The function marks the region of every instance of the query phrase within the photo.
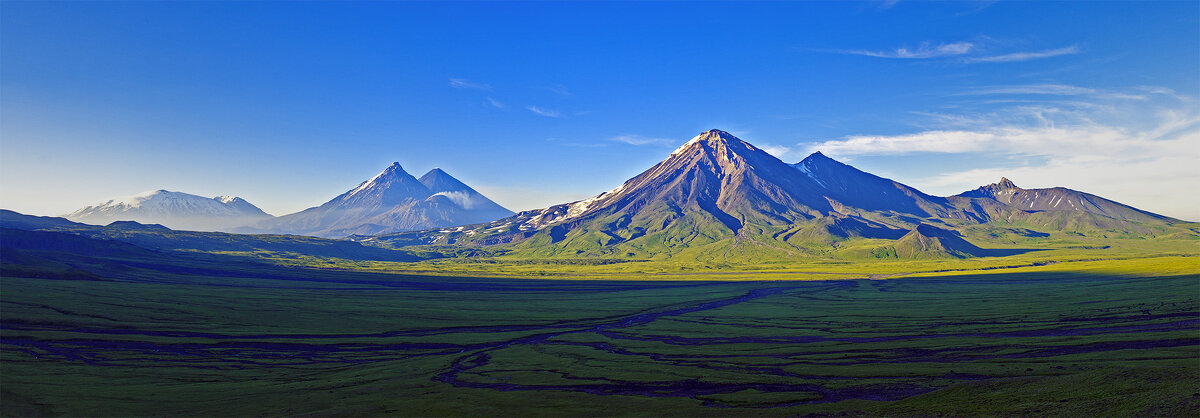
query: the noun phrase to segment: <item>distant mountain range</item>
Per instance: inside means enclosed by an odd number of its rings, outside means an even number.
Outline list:
[[[996,254],[969,242],[963,232],[990,239],[1007,235],[1015,239],[1048,236],[1047,231],[1087,234],[1200,237],[1196,224],[1154,214],[1092,195],[1064,188],[1021,189],[1007,180],[951,197],[932,196],[898,182],[870,174],[817,153],[791,165],[721,130],[710,130],[695,137],[659,163],[616,188],[593,198],[520,213],[488,223],[375,236],[356,236],[351,239],[392,245],[451,244],[478,246],[504,246],[516,254],[544,257],[661,257],[685,255],[711,260],[757,257],[780,258],[833,251],[895,258],[966,257]]]
[[[0,245],[4,246],[0,254],[0,264],[46,265],[40,252],[75,252],[88,256],[132,256],[139,259],[178,255],[193,257],[206,253],[219,253],[243,259],[254,259],[260,253],[286,254],[359,260],[396,261],[416,261],[432,255],[421,256],[408,251],[379,248],[348,241],[289,235],[252,235],[211,232],[177,231],[161,225],[143,224],[133,221],[116,221],[104,226],[73,222],[60,217],[46,217],[26,215],[0,208]]]
[[[210,198],[185,193],[159,190],[83,208],[63,217],[73,221],[98,225],[119,221],[160,224],[173,229],[252,233],[278,233],[337,238],[353,234],[375,234],[477,223],[510,216],[514,213],[502,207],[437,167],[418,179],[406,173],[398,163],[394,163],[381,173],[320,206],[274,218],[242,198],[225,196]]]
[[[1141,210],[1090,194],[1061,187],[1038,189],[1022,189],[1006,178],[1002,178],[999,182],[957,195],[956,197],[991,199],[1022,210],[1031,212],[1050,211],[1085,212],[1123,220],[1141,222],[1161,222],[1178,221],[1168,217]]]
[[[1022,189],[1007,179],[953,196],[933,196],[899,182],[867,173],[817,152],[791,165],[721,130],[710,130],[693,138],[662,161],[614,189],[589,199],[514,214],[438,168],[417,179],[396,162],[369,180],[319,206],[274,218],[240,198],[209,198],[162,190],[86,208],[68,215],[69,219],[92,223],[132,220],[182,229],[213,229],[244,233],[290,234],[340,238],[391,247],[452,244],[462,247],[488,247],[506,254],[542,257],[660,258],[682,256],[706,260],[786,259],[790,257],[837,254],[841,257],[908,258],[968,257],[1006,254],[1006,249],[980,245],[1066,237],[1200,238],[1200,225],[1159,215],[1083,192],[1064,188]]]
[[[418,179],[404,171],[399,163],[394,163],[371,179],[319,206],[258,223],[238,230],[242,232],[262,232],[307,235],[323,237],[343,237],[354,234],[375,234],[477,223],[510,216],[514,213],[502,207],[440,169],[435,168]]]
[[[272,217],[254,205],[239,197],[223,196],[208,198],[192,194],[162,190],[156,190],[117,200],[112,200],[92,206],[88,206],[64,216],[70,220],[83,223],[104,225],[117,221],[137,221],[142,223],[161,224],[170,228],[187,230],[226,231],[241,226],[267,219]]]

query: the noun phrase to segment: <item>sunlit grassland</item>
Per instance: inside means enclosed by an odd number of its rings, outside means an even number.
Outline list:
[[[984,248],[1019,249],[1024,251],[1007,256],[910,260],[847,257],[834,253],[825,256],[803,255],[781,258],[774,251],[760,259],[749,257],[736,262],[715,262],[711,259],[689,258],[688,252],[669,259],[571,258],[538,259],[521,254],[505,254],[435,259],[416,262],[397,262],[316,257],[290,253],[228,253],[284,265],[322,268],[453,276],[626,280],[823,280],[845,278],[882,278],[953,272],[970,272],[1039,271],[1056,272],[1078,270],[1108,274],[1187,273],[1200,272],[1200,240],[1148,240],[1128,239],[1051,241],[1025,245],[992,246]],[[852,244],[868,247],[877,243],[859,243]],[[422,247],[426,251],[436,251],[439,247]]]
[[[339,248],[317,256],[239,236],[237,245],[151,251],[115,241],[6,230],[5,247],[0,283],[0,414],[7,415],[354,415],[392,413],[408,415],[881,415],[1190,415],[1200,407],[1200,254],[1195,240],[1055,237],[989,247],[1023,250],[1004,257],[911,260],[862,258],[859,251],[798,254],[782,258],[774,251],[762,252],[764,262],[713,262],[719,258],[683,252],[678,259],[535,258],[526,254],[457,247],[419,247],[406,250],[416,259],[438,254],[461,256],[410,262],[339,257],[363,253],[351,244],[301,239],[301,245]],[[706,248],[754,255],[765,246],[743,242]],[[841,248],[867,248],[880,242],[848,239]],[[368,248],[389,259],[389,248]]]
[[[336,266],[332,269],[247,263],[238,258],[144,258],[29,252],[56,263],[37,277],[4,275],[0,295],[0,385],[3,415],[330,415],[395,413],[407,415],[644,415],[953,414],[1188,415],[1200,408],[1200,397],[1193,396],[1200,379],[1200,276],[1193,257],[1124,250],[1108,259],[1082,249],[1072,261],[990,270],[946,271],[987,260],[896,262],[865,274],[834,262],[820,266],[841,274],[758,272],[711,276],[742,281],[616,280],[570,281],[416,275],[369,270],[386,266]],[[927,272],[884,280],[813,280],[888,274],[917,265]],[[773,275],[803,277],[805,281],[745,281]],[[993,260],[1014,267],[1047,259]],[[620,279],[619,270],[601,272]]]

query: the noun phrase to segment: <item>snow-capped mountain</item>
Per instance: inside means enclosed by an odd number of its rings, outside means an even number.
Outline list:
[[[154,190],[121,199],[116,199],[82,208],[63,217],[73,221],[92,224],[104,225],[117,221],[134,221],[142,223],[159,224],[175,229],[205,231],[227,231],[234,228],[271,218],[271,216],[247,201],[239,197],[221,196],[210,198],[186,193],[163,190]]]
[[[259,223],[240,230],[244,232],[280,233],[329,237],[342,237],[354,234],[374,234],[484,222],[513,214],[438,168],[432,170],[419,180],[404,170],[399,163],[393,163],[379,174],[344,193],[319,206]]]

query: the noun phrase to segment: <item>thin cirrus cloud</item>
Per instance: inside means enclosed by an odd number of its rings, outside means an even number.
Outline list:
[[[474,90],[493,91],[490,85],[461,78],[450,78],[448,81],[449,86],[456,89],[467,89]],[[557,110],[538,106],[525,106],[525,109],[539,116],[554,118],[560,118],[564,115]],[[486,105],[499,109],[508,109],[508,105],[501,101],[490,96],[485,96],[484,99]],[[568,95],[570,94],[563,85],[556,85],[552,91],[561,94]]]
[[[1200,158],[1200,111],[1187,100],[1177,100],[1165,94],[1135,103],[1101,90],[1092,89],[1095,93],[1078,90],[1088,98],[1088,102],[1073,106],[1057,107],[1048,102],[1040,106],[1018,106],[977,114],[939,115],[933,126],[916,132],[893,135],[853,135],[808,145],[808,151],[818,150],[835,157],[931,154],[946,158],[981,158],[994,163],[981,167],[935,173],[910,181],[913,186],[931,193],[946,195],[960,192],[1007,177],[1028,187],[1064,186],[1093,193],[1141,208],[1188,220],[1200,220],[1200,194],[1178,192],[1194,188],[1194,178],[1200,178],[1200,168],[1195,164]]]
[[[757,146],[764,151],[778,158],[786,158],[793,148],[785,146],[769,144],[762,144]]]
[[[1132,106],[1119,106],[1119,97],[1099,93],[1092,100],[1071,107],[1055,106],[1048,103],[1038,106],[1017,106],[977,115],[954,115],[930,114],[941,127],[913,133],[894,135],[852,135],[811,145],[810,150],[819,150],[834,155],[893,155],[913,153],[930,153],[947,154],[980,152],[1051,156],[1060,155],[1075,157],[1089,155],[1094,158],[1153,154],[1157,152],[1165,156],[1172,145],[1200,140],[1200,112],[1189,106],[1171,106],[1163,104],[1148,107],[1141,103]],[[1120,123],[1114,115],[1130,115],[1132,123]],[[1191,152],[1200,160],[1200,147]]]
[[[1038,59],[1077,54],[1081,52],[1077,44],[1061,48],[1038,51],[1017,52],[995,55],[969,56],[978,54],[981,50],[976,43],[961,41],[960,42],[942,43],[935,44],[930,42],[924,42],[915,48],[901,47],[890,50],[855,50],[837,51],[845,54],[860,55],[879,58],[898,59],[929,59],[955,57],[959,57],[961,63],[1002,63],[1026,61]]]
[[[1030,84],[1026,85],[999,86],[986,87],[959,93],[959,96],[1015,95],[1069,96],[1089,96],[1094,99],[1107,100],[1129,100],[1146,101],[1152,99],[1151,95],[1155,95],[1181,99],[1173,90],[1155,87],[1145,87],[1137,88],[1132,92],[1125,92],[1083,87],[1061,84]]]
[[[1026,85],[996,86],[980,88],[959,93],[960,96],[993,95],[1052,95],[1067,96],[1095,94],[1099,92],[1097,89],[1061,84],[1028,84]]]
[[[490,106],[500,109],[506,109],[507,105],[504,103],[489,96],[484,98]]]
[[[1016,62],[1067,55],[1077,54],[1081,51],[1076,44],[1068,47],[1041,51],[1031,52],[1020,52],[991,56],[965,58],[963,62],[970,63],[997,63]]]
[[[525,108],[535,114],[546,117],[558,118],[562,117],[562,114],[556,110],[544,108],[536,106],[529,106]]]
[[[902,47],[887,51],[854,50],[842,51],[842,53],[867,56],[881,58],[904,59],[923,59],[962,55],[968,53],[976,46],[970,42],[961,42],[945,43],[934,45],[928,42],[924,42],[915,48]]]
[[[647,137],[639,135],[620,135],[608,139],[608,140],[637,146],[650,145],[671,145],[676,142],[675,140],[666,138],[661,138]]]
[[[460,89],[464,89],[491,90],[491,86],[487,84],[479,83],[471,81],[466,79],[458,78],[451,78],[448,80],[450,86],[454,88]]]

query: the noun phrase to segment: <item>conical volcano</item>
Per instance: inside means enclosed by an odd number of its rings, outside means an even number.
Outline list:
[[[489,221],[513,215],[513,212],[501,206],[439,168],[433,168],[419,179],[420,183],[426,186],[432,194],[426,201],[444,200],[463,209],[463,213],[455,220],[459,224],[470,224]]]
[[[384,170],[372,178],[361,183],[355,188],[340,195],[320,206],[324,208],[335,208],[365,210],[370,211],[371,209],[394,206],[415,200],[422,200],[431,194],[429,189],[412,175],[406,172],[398,162],[394,162]]]
[[[482,226],[474,234],[450,239],[484,244],[515,243],[543,255],[600,254],[636,254],[656,256],[704,249],[727,253],[733,248],[774,247],[772,251],[786,253],[797,248],[779,237],[814,220],[837,214],[838,202],[829,198],[827,189],[819,181],[760,149],[724,131],[710,130],[695,137],[673,152],[664,160],[612,190],[590,199],[527,212]],[[898,236],[904,233],[873,221],[850,219],[870,233]]]
[[[681,217],[692,216],[715,222],[717,227],[729,233],[737,233],[747,222],[770,225],[791,223],[799,219],[809,219],[820,216],[832,208],[821,196],[819,186],[809,178],[797,176],[794,169],[771,155],[723,131],[711,130],[697,136],[672,153],[669,157],[615,189],[591,199],[549,208],[526,224],[534,228],[565,222],[579,223],[588,220],[620,215],[635,223],[650,217],[668,224]]]

